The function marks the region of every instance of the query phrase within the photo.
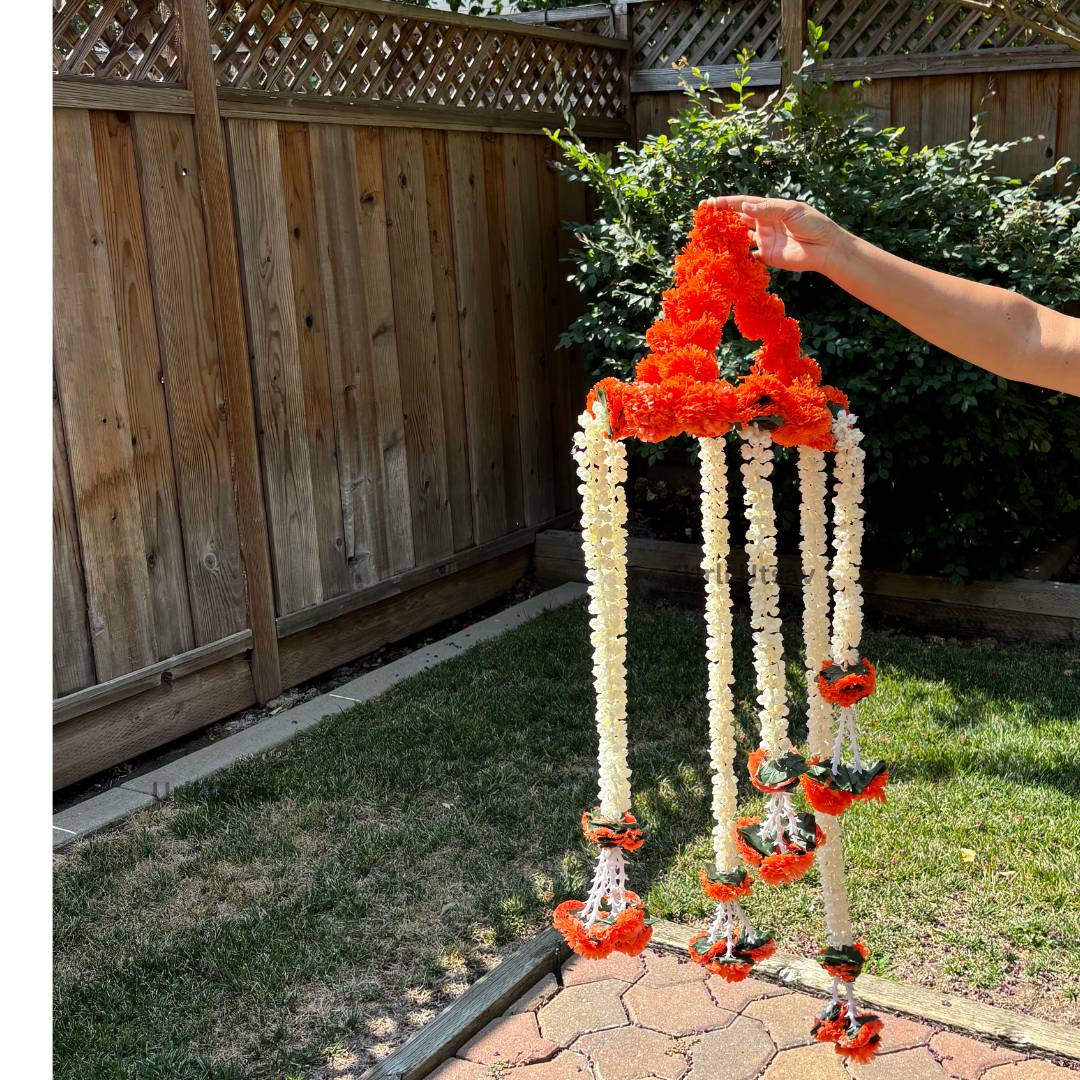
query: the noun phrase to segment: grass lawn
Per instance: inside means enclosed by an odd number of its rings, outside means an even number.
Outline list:
[[[578,827],[579,811],[595,800],[595,752],[585,613],[577,606],[553,613],[325,724],[285,749],[233,768],[57,858],[55,908],[56,1076],[67,1080],[276,1078],[308,1074],[319,1062],[362,1063],[399,1042],[521,938],[541,927],[554,902],[583,891],[591,862]],[[878,663],[879,689],[862,714],[868,750],[893,761],[888,805],[856,806],[844,819],[854,917],[872,951],[871,971],[958,992],[1061,1022],[1080,1023],[1080,669],[1076,649],[965,645],[880,632],[867,635],[866,652]],[[631,743],[637,811],[651,835],[631,874],[655,915],[700,921],[707,912],[695,876],[707,854],[708,808],[702,621],[690,612],[638,606],[630,622]],[[779,890],[759,885],[748,907],[791,950],[809,949],[822,938],[820,895],[816,872]],[[742,748],[754,745],[748,630],[744,627],[736,659]],[[793,638],[788,685],[798,702],[803,679]]]

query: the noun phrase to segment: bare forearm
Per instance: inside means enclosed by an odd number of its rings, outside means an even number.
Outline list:
[[[958,278],[922,267],[890,254],[846,232],[830,252],[822,271],[843,289],[947,352],[1001,376],[1076,393],[1080,392],[1080,322],[1006,290]]]

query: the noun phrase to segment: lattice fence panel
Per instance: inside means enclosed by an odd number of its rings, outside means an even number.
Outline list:
[[[824,36],[830,43],[829,59],[882,57],[913,54],[936,55],[990,48],[1045,46],[1051,43],[1046,38],[997,16],[987,15],[944,0],[816,0],[811,9],[811,19],[824,26]],[[1064,13],[1080,12],[1080,0],[1059,0]]]
[[[160,84],[180,84],[184,79],[179,47],[178,18],[173,4],[165,0],[53,0],[53,74]]]
[[[341,9],[319,3],[278,0],[245,4],[211,0],[211,36],[219,84],[245,90],[357,101],[373,101],[518,112],[558,112],[566,106],[579,116],[614,118],[622,116],[624,75],[618,51],[597,45],[534,36],[529,27],[509,24],[480,27],[443,23],[435,10],[419,15],[404,7],[401,14]]]
[[[708,66],[733,63],[740,50],[748,49],[757,61],[769,61],[777,58],[779,45],[780,5],[778,0],[744,0],[734,3],[702,3],[691,0],[675,0],[665,3],[632,5],[634,54],[633,63],[634,70],[664,68],[683,60],[693,66]]]

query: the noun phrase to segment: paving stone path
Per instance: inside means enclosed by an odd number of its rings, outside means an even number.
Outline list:
[[[822,1007],[820,998],[754,978],[731,985],[672,952],[650,949],[640,958],[617,956],[599,962],[572,957],[557,976],[549,975],[431,1074],[431,1080],[780,1080],[1008,1080],[1076,1080],[1080,1071],[904,1018],[886,1015],[882,1049],[871,1065],[846,1064],[829,1045],[814,1043],[809,1034],[810,1019]]]

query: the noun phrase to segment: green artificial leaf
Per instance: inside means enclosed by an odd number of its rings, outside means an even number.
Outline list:
[[[759,824],[740,826],[737,831],[751,848],[763,856],[768,856],[774,854],[775,849],[773,844],[762,838],[760,822]]]
[[[730,870],[721,870],[714,866],[710,866],[706,871],[707,878],[714,884],[736,887],[743,885],[748,875],[744,868],[737,868]]]
[[[757,777],[762,784],[772,787],[791,786],[807,769],[807,763],[801,755],[794,751],[788,751],[778,757],[773,758],[769,757],[765,758],[758,770]]]

